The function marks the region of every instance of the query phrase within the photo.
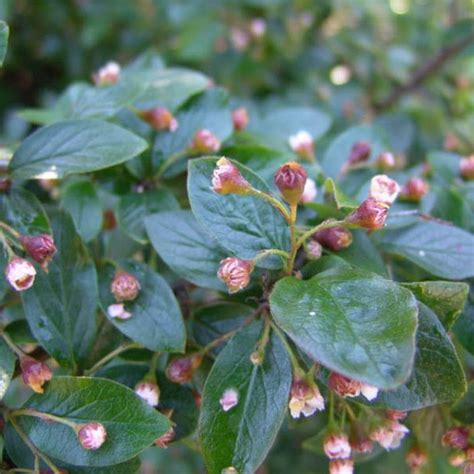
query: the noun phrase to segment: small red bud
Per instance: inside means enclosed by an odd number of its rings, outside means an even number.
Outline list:
[[[202,395],[197,390],[193,390],[192,393],[196,406],[199,409],[201,407],[202,403]]]
[[[206,129],[199,129],[195,134],[193,138],[191,146],[191,150],[195,153],[200,154],[204,154],[213,152],[217,152],[221,146],[220,140],[210,131]]]
[[[27,385],[34,391],[38,393],[43,393],[44,391],[43,386],[45,382],[51,380],[53,375],[51,370],[48,365],[28,356],[24,356],[20,358],[20,365],[23,382]]]
[[[25,235],[20,237],[20,240],[25,250],[33,260],[40,264],[41,267],[46,271],[49,263],[52,259],[57,250],[52,236],[48,234],[40,234],[42,235],[31,236]]]
[[[416,473],[422,467],[428,463],[428,457],[425,451],[418,447],[412,447],[407,453],[405,459],[407,464],[412,472]]]
[[[168,109],[161,107],[156,107],[145,111],[140,114],[143,119],[148,123],[155,129],[159,131],[164,130],[168,130],[173,133],[178,127],[178,122],[176,119]]]
[[[228,290],[231,294],[239,291],[248,286],[254,266],[253,261],[243,260],[233,257],[228,257],[220,262],[220,266],[217,274],[218,278],[226,284]]]
[[[103,213],[103,229],[107,231],[109,231],[114,230],[117,226],[117,221],[115,217],[114,211],[111,209],[106,209]]]
[[[120,271],[116,273],[116,274],[111,284],[111,290],[117,302],[132,301],[137,297],[139,292],[141,288],[140,284],[137,278],[133,275],[127,272]]]
[[[240,131],[246,128],[249,122],[249,115],[247,109],[243,107],[242,107],[235,109],[232,113],[233,124],[235,129]]]
[[[442,442],[443,446],[448,446],[457,449],[464,449],[468,446],[469,440],[470,432],[469,428],[465,427],[453,427],[445,432],[442,438]]]
[[[419,202],[428,192],[429,188],[428,184],[420,178],[410,178],[405,184],[402,188],[400,192],[400,198],[407,201]]]
[[[461,159],[460,164],[460,173],[463,178],[467,180],[474,180],[474,155],[472,155]]]
[[[317,232],[313,235],[313,239],[320,243],[324,247],[329,249],[333,251],[337,251],[341,250],[350,246],[352,242],[352,233],[347,229],[343,227],[334,227],[332,228],[324,229]]]
[[[90,450],[95,450],[99,448],[103,445],[106,440],[107,434],[105,427],[101,423],[97,422],[90,422],[85,424],[79,429],[78,434],[79,441],[83,448]]]
[[[17,291],[22,291],[28,289],[33,285],[36,273],[34,266],[28,261],[17,256],[13,256],[5,268],[5,274],[8,281],[13,288]]]
[[[214,191],[220,194],[233,194],[244,195],[248,194],[251,189],[251,186],[248,182],[242,175],[239,169],[231,161],[224,157],[221,157],[216,164],[217,165],[213,172],[212,181],[212,186]]]
[[[169,430],[155,441],[155,444],[159,447],[164,449],[168,447],[169,443],[174,439],[176,435],[175,429],[173,426],[169,428]]]
[[[194,354],[186,357],[176,358],[170,362],[165,371],[167,378],[171,381],[175,383],[182,384],[187,382],[191,380],[194,372],[200,365],[202,361],[202,355],[198,353]]]
[[[372,230],[383,228],[388,212],[388,207],[387,205],[372,198],[369,198],[362,202],[362,204],[357,209],[347,216],[346,220],[350,223],[356,226]]]
[[[342,375],[335,372],[331,372],[328,381],[328,387],[338,395],[342,397],[355,397],[360,395],[361,391],[361,384],[360,382],[346,377]]]
[[[366,438],[361,438],[363,439],[351,440],[351,446],[352,450],[358,452],[358,453],[367,454],[372,452],[373,450],[373,443],[370,439]]]
[[[351,148],[349,156],[347,162],[350,165],[352,165],[367,161],[369,159],[371,152],[371,147],[369,143],[364,141],[358,141],[353,144]]]
[[[285,200],[292,205],[297,205],[300,201],[303,194],[307,179],[307,173],[303,167],[299,163],[293,162],[289,162],[279,168],[275,175],[274,179],[275,183]]]

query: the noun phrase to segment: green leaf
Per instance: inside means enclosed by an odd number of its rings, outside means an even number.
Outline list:
[[[452,416],[458,420],[465,424],[474,424],[474,382],[468,383],[467,393],[452,407],[451,412]]]
[[[325,192],[332,195],[336,203],[338,209],[344,208],[353,209],[358,208],[358,203],[354,200],[346,196],[340,189],[332,178],[327,178],[324,184],[324,188]]]
[[[47,454],[65,463],[81,466],[104,466],[121,463],[132,458],[142,451],[168,430],[170,426],[168,419],[143,401],[130,389],[107,379],[81,377],[65,377],[57,376],[50,380],[43,395],[34,395],[24,404],[24,408],[30,408],[57,416],[66,418],[76,423],[99,422],[105,426],[107,433],[107,441],[97,450],[86,450],[80,445],[76,435],[71,428],[59,423],[48,423],[38,418],[28,417],[19,417],[18,422],[36,447]]]
[[[457,338],[464,348],[472,354],[474,354],[474,287],[471,285],[469,296],[463,312],[456,322],[454,326],[454,332]]]
[[[192,160],[189,164],[188,185],[188,193],[194,215],[211,237],[217,240],[220,245],[231,253],[242,259],[253,259],[259,251],[275,248],[285,250],[289,250],[289,227],[281,214],[266,201],[257,197],[233,195],[222,195],[214,192],[211,187],[211,177],[217,161],[216,157]],[[268,187],[259,177],[246,167],[234,162],[244,177],[256,188],[264,192],[269,192]],[[266,268],[279,268],[283,265],[280,258],[264,259],[259,265]]]
[[[48,172],[60,178],[73,173],[84,173],[110,167],[124,162],[139,154],[148,147],[145,141],[127,130],[113,124],[97,120],[71,120],[53,124],[39,129],[24,140],[16,151],[10,163],[10,171],[14,179],[28,179]]]
[[[232,466],[241,474],[252,474],[265,458],[274,441],[285,415],[292,378],[288,356],[278,337],[273,333],[266,348],[263,365],[254,365],[250,360],[250,355],[254,350],[262,328],[261,324],[253,323],[236,334],[219,355],[209,374],[204,389],[199,429],[202,451],[209,474],[220,474],[224,468]],[[232,388],[238,390],[238,405],[226,412],[222,410],[219,401],[225,390]]]
[[[116,268],[112,265],[107,265],[100,270],[99,286],[102,309],[112,323],[124,334],[134,341],[153,351],[184,352],[186,337],[185,329],[179,305],[171,289],[162,277],[142,263],[132,261],[120,262],[120,267],[134,275],[139,280],[141,288],[138,297],[134,300],[125,304],[125,309],[133,315],[128,320],[121,320],[117,318],[110,318],[107,314],[107,308],[116,302],[110,290],[110,286],[115,274]]]
[[[149,216],[145,220],[146,229],[150,240],[154,248],[167,265],[179,276],[199,286],[225,291],[226,287],[217,277],[217,271],[221,260],[227,257],[228,253],[221,249],[217,244],[202,228],[188,209],[179,211],[163,212]]]
[[[84,241],[89,242],[97,236],[102,228],[103,209],[97,193],[96,188],[92,182],[87,180],[80,180],[67,185],[62,191],[61,206],[70,213],[78,233]]]
[[[0,21],[0,66],[2,66],[7,50],[8,41],[9,33],[9,28],[7,24],[3,21]]]
[[[75,231],[71,217],[61,211],[53,220],[52,225],[57,252],[49,266],[49,272],[38,271],[34,285],[28,290],[21,293],[25,313],[33,334],[40,344],[62,365],[74,369],[81,366],[92,346],[96,331],[96,312],[98,301],[97,278],[95,268],[82,241]]]
[[[179,209],[178,201],[170,191],[163,189],[159,189],[138,193],[128,194],[120,199],[117,211],[118,221],[124,232],[139,243],[144,244],[148,242],[148,238],[145,227],[145,218],[154,213],[162,211],[173,211]]]
[[[468,263],[474,261],[474,236],[464,230],[437,222],[428,221],[385,233],[381,238],[382,249],[387,253],[407,259],[433,275],[450,280],[460,280],[474,276],[474,265]]]
[[[469,291],[469,287],[466,283],[443,281],[427,281],[425,282],[402,283],[402,285],[410,290],[416,297],[420,301],[432,309],[441,321],[446,331],[449,331],[463,310]]]
[[[30,235],[34,235],[44,233],[51,233],[50,222],[42,205],[35,195],[23,188],[19,187],[15,187],[8,193],[0,195],[0,219],[6,222],[17,231],[23,234]]]
[[[381,392],[376,400],[377,404],[397,410],[414,410],[443,403],[452,402],[460,398],[466,390],[466,382],[463,370],[451,341],[441,323],[431,309],[419,302],[419,322],[416,339],[416,351],[414,368],[409,380],[403,385],[391,391]]]
[[[391,389],[403,383],[408,377],[413,365],[417,311],[416,300],[410,292],[393,282],[370,273],[354,269],[327,271],[304,282],[293,277],[282,278],[275,286],[270,298],[271,311],[277,324],[292,338],[296,345],[312,358],[332,370],[383,389]]]
[[[440,151],[435,151],[428,154],[427,159],[433,173],[434,181],[442,185],[448,185],[456,178],[460,176],[460,164],[461,156],[455,153]]]
[[[15,355],[1,337],[0,339],[0,400],[2,399],[6,392],[10,383],[14,371],[16,358]]]

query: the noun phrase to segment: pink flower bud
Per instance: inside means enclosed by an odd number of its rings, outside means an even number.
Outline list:
[[[457,451],[459,452],[452,453],[448,458],[448,462],[451,466],[455,467],[459,467],[463,465],[466,461],[466,456],[465,452],[461,451]]]
[[[111,85],[117,82],[119,78],[121,69],[119,64],[115,62],[111,61],[106,64],[106,65],[102,67],[95,73],[92,76],[94,83],[98,86],[102,86]]]
[[[275,183],[285,200],[292,205],[297,205],[300,201],[303,194],[307,179],[307,173],[303,167],[299,163],[293,162],[289,162],[280,167],[277,171],[274,177]]]
[[[338,395],[342,397],[355,397],[360,395],[361,391],[361,384],[360,382],[346,377],[342,375],[335,372],[331,372],[328,381],[328,387]]]
[[[291,148],[296,154],[302,158],[308,159],[312,159],[314,156],[314,147],[315,149],[314,141],[311,135],[307,131],[301,130],[296,134],[289,137],[288,141]]]
[[[20,358],[20,365],[23,382],[27,385],[34,391],[38,393],[43,393],[44,391],[43,386],[45,382],[51,380],[53,375],[51,370],[48,365],[28,356],[24,356]]]
[[[117,304],[113,304],[109,306],[108,305],[107,312],[108,316],[112,318],[116,318],[120,319],[125,320],[129,319],[132,315],[133,314],[125,310],[124,304],[119,303]]]
[[[470,431],[467,427],[460,426],[451,428],[445,432],[442,438],[442,445],[451,447],[457,449],[465,449],[468,445],[469,441]]]
[[[362,202],[362,204],[357,209],[347,216],[346,220],[353,225],[371,230],[379,229],[383,227],[388,213],[388,207],[387,205],[372,198],[369,198]]]
[[[299,379],[295,378],[293,381],[290,393],[289,409],[292,417],[296,419],[300,417],[302,413],[306,418],[312,415],[318,410],[323,411],[325,406],[324,400],[317,386],[314,382],[310,383],[304,379]]]
[[[115,276],[111,284],[111,290],[117,302],[132,301],[137,297],[139,292],[141,288],[140,284],[137,278],[133,275],[127,272],[123,271],[118,271]]]
[[[351,245],[352,241],[352,233],[347,229],[343,227],[335,227],[331,228],[325,229],[319,231],[314,234],[312,238],[318,242],[324,247],[329,249],[333,251],[338,251],[346,248]]]
[[[331,461],[329,464],[329,470],[330,474],[353,474],[354,464],[352,460],[348,459],[346,460],[339,460]]]
[[[48,264],[52,259],[57,250],[52,236],[47,234],[42,234],[35,236],[21,236],[20,240],[25,250],[33,260],[40,264],[40,265],[46,271]]]
[[[234,48],[238,51],[244,51],[248,46],[250,41],[250,37],[248,33],[244,30],[240,28],[234,27],[230,30],[230,40]]]
[[[463,470],[463,474],[474,474],[474,462],[467,462]]]
[[[352,165],[367,161],[369,159],[371,152],[371,147],[369,143],[364,141],[358,141],[353,144],[347,161],[348,165]]]
[[[213,152],[217,152],[221,146],[220,140],[209,130],[205,129],[199,129],[195,134],[193,138],[191,146],[191,150],[195,153],[200,154],[204,154]]]
[[[232,388],[225,390],[222,396],[219,401],[220,404],[223,410],[223,411],[227,412],[238,404],[239,398],[237,390],[233,388]]]
[[[460,173],[463,178],[467,180],[474,180],[474,155],[472,155],[461,159],[460,164]]]
[[[242,130],[246,128],[249,122],[249,115],[247,109],[243,107],[242,107],[235,109],[232,113],[232,117],[233,123],[235,130]]]
[[[250,32],[252,36],[256,39],[260,39],[261,38],[265,35],[267,26],[266,23],[265,19],[261,18],[253,18],[250,23]]]
[[[323,445],[326,456],[331,459],[348,459],[351,455],[351,447],[347,435],[344,433],[334,433],[336,434],[331,434],[325,437]]]
[[[460,144],[459,140],[456,135],[451,132],[448,132],[445,137],[443,144],[444,149],[450,151],[454,151],[458,148]]]
[[[402,188],[400,192],[400,198],[407,201],[418,202],[428,193],[429,187],[425,181],[420,178],[410,178],[405,184]]]
[[[135,393],[141,398],[147,402],[150,406],[154,407],[158,406],[159,402],[160,390],[157,384],[152,382],[147,381],[143,381],[138,383],[135,387]]]
[[[155,441],[155,444],[159,447],[164,449],[168,447],[169,443],[174,439],[176,434],[174,426],[170,427],[168,431]]]
[[[95,450],[99,448],[103,445],[106,440],[107,434],[105,427],[101,423],[97,422],[90,422],[85,424],[79,429],[78,434],[79,441],[83,448],[91,450]]]
[[[170,362],[165,371],[167,378],[171,381],[175,383],[182,384],[187,382],[191,380],[194,372],[200,365],[202,361],[202,355],[198,353],[188,356],[174,359]]]
[[[407,464],[412,472],[418,472],[419,469],[427,464],[428,460],[428,457],[425,451],[418,447],[412,447],[407,453],[405,459]]]
[[[231,161],[224,157],[221,157],[216,164],[217,165],[213,172],[212,181],[212,187],[214,191],[220,194],[234,194],[243,195],[248,194],[251,189],[251,186],[248,182],[242,175],[239,169]]]
[[[385,175],[377,175],[372,178],[369,193],[369,197],[374,199],[379,202],[390,205],[394,202],[400,192],[400,188],[397,182],[391,179]]]
[[[361,383],[361,393],[368,401],[372,401],[373,400],[377,397],[379,389],[378,388],[371,385],[365,383]]]
[[[173,133],[178,127],[178,122],[176,119],[168,109],[161,107],[156,107],[141,113],[141,117],[155,129],[160,131],[161,130],[168,130]]]
[[[312,239],[307,243],[307,258],[311,260],[316,260],[320,258],[322,255],[323,249],[322,245],[316,240]]]
[[[380,444],[384,449],[389,450],[399,448],[401,441],[410,430],[405,426],[396,421],[388,421],[382,425],[378,427],[373,431],[369,435],[370,439]]]
[[[228,290],[231,294],[239,291],[247,287],[250,281],[250,277],[254,267],[253,261],[243,260],[233,257],[228,257],[220,262],[220,266],[217,274],[218,278],[226,284]]]
[[[389,420],[396,421],[402,420],[407,417],[407,412],[403,411],[402,411],[387,409],[385,412],[386,415]]]
[[[300,200],[301,203],[313,202],[317,195],[317,189],[315,181],[309,178],[308,178],[304,187],[303,193]]]
[[[396,161],[395,157],[392,153],[388,152],[383,152],[377,157],[376,161],[376,165],[379,169],[386,170],[392,170],[397,167],[396,166]]]
[[[28,289],[33,285],[36,273],[34,266],[26,260],[19,257],[13,256],[5,268],[5,274],[8,281],[13,288],[17,291],[22,291]]]

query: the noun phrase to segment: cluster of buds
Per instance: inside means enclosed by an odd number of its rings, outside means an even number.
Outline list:
[[[405,460],[412,474],[417,474],[421,472],[420,470],[426,465],[428,461],[428,457],[426,452],[419,447],[415,446],[410,449],[405,456]]]
[[[185,357],[176,358],[171,361],[167,367],[165,372],[168,379],[174,383],[183,384],[188,382],[191,380],[195,370],[199,367],[202,361],[202,356],[199,352]]]
[[[348,378],[335,372],[332,371],[328,379],[328,385],[330,389],[338,395],[344,398],[347,397],[356,397],[362,394],[367,400],[372,401],[378,396],[378,388],[368,384]]]
[[[352,233],[347,229],[343,227],[331,227],[333,228],[323,229],[313,234],[312,240],[317,242],[324,247],[330,250],[335,251],[339,251],[351,245],[352,241]]]
[[[385,420],[382,424],[378,426],[369,434],[369,438],[383,447],[384,449],[389,450],[398,448],[400,445],[402,440],[409,431],[407,427],[401,424],[397,421],[391,420]]]
[[[96,450],[102,446],[106,440],[107,434],[105,427],[101,423],[97,422],[90,422],[81,426],[78,431],[78,438],[80,443],[83,448],[90,450]]]
[[[248,181],[243,177],[239,169],[231,161],[224,157],[221,157],[216,164],[217,165],[213,172],[212,181],[212,188],[216,193],[223,194],[229,194],[246,195],[251,192],[252,188]]]
[[[429,190],[429,186],[423,179],[414,177],[408,180],[402,188],[400,192],[400,198],[406,201],[418,202],[427,194]]]
[[[230,388],[225,390],[222,396],[219,401],[220,404],[222,409],[226,412],[230,410],[237,405],[239,400],[239,396],[238,391],[234,388]]]
[[[31,388],[31,389],[37,393],[43,393],[44,391],[43,385],[48,381],[51,380],[53,375],[51,370],[48,365],[33,358],[28,356],[24,356],[20,358],[20,365],[23,382]]]
[[[5,276],[10,285],[17,291],[23,291],[30,288],[33,285],[36,274],[36,270],[30,262],[17,256],[13,256],[9,261],[5,268]]]
[[[312,377],[307,376],[301,377],[295,375],[293,379],[290,395],[289,407],[290,413],[293,418],[299,418],[303,414],[306,418],[312,415],[318,410],[322,411],[325,407],[324,400],[317,386]]]
[[[240,131],[244,129],[248,126],[249,120],[249,115],[247,109],[244,107],[240,107],[232,111],[232,117],[234,129]]]
[[[296,206],[301,200],[304,191],[308,176],[306,171],[298,162],[289,162],[280,167],[275,174],[274,181],[284,199],[291,205]]]
[[[224,282],[230,294],[235,293],[243,289],[248,286],[254,266],[254,262],[249,260],[242,260],[235,257],[229,257],[220,261],[220,264],[217,275],[220,280]]]
[[[160,390],[157,384],[152,381],[147,380],[143,380],[135,385],[135,393],[141,398],[149,405],[153,407],[157,407],[159,403]]]
[[[294,135],[291,135],[288,140],[289,145],[293,152],[303,159],[312,160],[314,159],[315,148],[314,139],[306,130],[301,130]]]
[[[466,180],[474,180],[474,155],[470,155],[472,156],[465,157],[461,159],[460,164],[460,173],[462,177]]]
[[[120,65],[118,63],[111,61],[106,64],[102,67],[95,73],[92,76],[93,82],[98,86],[104,86],[111,85],[117,82],[119,78],[121,69]]]
[[[192,140],[190,148],[192,152],[198,154],[202,154],[213,153],[219,151],[221,144],[220,140],[208,129],[199,129],[195,134]]]
[[[176,118],[172,114],[169,110],[163,107],[156,107],[140,113],[140,116],[156,130],[160,131],[167,130],[173,132],[177,130],[179,124]]]

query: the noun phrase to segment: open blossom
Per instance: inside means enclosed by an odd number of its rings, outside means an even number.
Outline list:
[[[164,449],[167,448],[169,443],[174,439],[176,435],[175,429],[173,426],[169,428],[169,430],[155,441],[155,444],[159,447]]]
[[[414,177],[408,180],[402,188],[400,192],[400,198],[407,201],[418,202],[427,194],[429,190],[429,186],[423,179]]]
[[[463,178],[467,180],[474,180],[474,155],[472,155],[461,159],[460,164],[460,173]]]
[[[317,195],[317,189],[315,181],[309,178],[308,178],[305,184],[304,188],[303,193],[301,196],[300,202],[302,203],[313,202]]]
[[[143,119],[151,125],[154,129],[159,130],[168,130],[172,132],[176,131],[179,125],[177,120],[172,114],[169,110],[163,107],[156,107],[151,109],[144,111],[141,115]]]
[[[240,107],[232,111],[232,117],[234,128],[237,130],[242,130],[246,128],[249,122],[249,115],[247,109],[244,107]]]
[[[443,446],[448,446],[457,449],[464,449],[468,446],[470,434],[469,428],[461,426],[455,427],[449,429],[443,434],[442,438],[442,442]]]
[[[34,391],[38,393],[43,393],[44,391],[43,386],[45,382],[51,380],[53,375],[51,370],[48,365],[33,358],[28,356],[24,356],[20,358],[20,365],[23,382],[27,385]]]
[[[407,464],[413,473],[420,472],[417,470],[427,464],[428,460],[427,453],[418,447],[412,447],[407,453],[405,459]]]
[[[217,274],[219,279],[225,283],[230,294],[240,291],[248,286],[254,265],[252,261],[242,260],[235,257],[228,257],[220,262],[219,270]]]
[[[91,422],[86,424],[81,427],[78,433],[78,437],[82,447],[86,449],[95,450],[101,447],[106,440],[107,434],[105,427],[101,423],[97,422]]]
[[[392,153],[388,152],[383,152],[377,157],[376,162],[377,167],[383,170],[391,170],[395,168],[397,164],[395,156]]]
[[[309,159],[313,158],[314,154],[314,141],[312,136],[305,130],[301,130],[295,134],[289,137],[288,142],[292,150],[299,156],[303,158]]]
[[[141,288],[140,284],[137,278],[133,275],[127,272],[123,271],[116,272],[116,274],[111,284],[111,290],[117,302],[132,301],[137,297],[139,292]]]
[[[328,387],[338,395],[342,397],[355,397],[360,395],[361,391],[361,384],[360,382],[346,377],[342,375],[335,372],[331,372],[328,381]]]
[[[191,146],[191,150],[196,153],[201,154],[216,152],[220,149],[221,145],[220,141],[210,130],[206,129],[199,129],[195,134],[192,141]]]
[[[135,393],[141,398],[147,402],[150,406],[154,407],[158,406],[160,393],[159,386],[158,388],[157,384],[149,381],[143,381],[138,383],[135,387]]]
[[[227,412],[228,411],[237,405],[238,403],[239,398],[237,390],[233,388],[229,388],[231,389],[226,389],[223,394],[219,401],[220,404],[223,410],[223,411]]]
[[[102,67],[95,73],[94,73],[92,77],[95,84],[99,86],[111,85],[117,82],[119,78],[121,69],[120,65],[114,61],[110,61]]]
[[[332,227],[334,228],[323,229],[315,233],[312,238],[318,242],[324,247],[329,249],[333,251],[338,251],[346,248],[351,245],[353,239],[352,234],[349,230],[343,227]]]
[[[310,384],[305,379],[294,379],[292,385],[290,395],[289,408],[292,418],[299,418],[303,414],[306,418],[312,415],[319,410],[324,410],[325,405],[324,400],[318,388],[314,383]]]
[[[378,201],[370,197],[362,202],[358,208],[346,217],[348,222],[357,226],[371,230],[379,229],[384,227],[388,212],[388,206],[384,203]]]
[[[373,198],[377,201],[390,205],[394,202],[398,195],[400,191],[400,187],[396,181],[391,179],[385,175],[377,175],[372,178],[369,193],[369,197]]]
[[[299,163],[293,162],[288,162],[280,167],[275,174],[274,181],[285,200],[292,205],[297,205],[301,200],[307,180],[307,172]]]
[[[344,460],[335,460],[330,462],[329,465],[329,470],[330,474],[353,474],[354,464],[352,460],[351,459],[348,459]]]
[[[331,459],[348,459],[351,455],[351,447],[347,435],[344,433],[329,434],[324,440],[323,446],[326,456]]]
[[[33,260],[40,264],[43,269],[47,270],[48,264],[52,259],[57,250],[52,236],[48,234],[40,234],[42,235],[31,236],[25,235],[20,237],[20,242],[22,243],[23,247]]]
[[[360,163],[368,160],[370,156],[371,152],[371,147],[369,143],[364,141],[358,141],[353,144],[350,151],[349,156],[347,161],[348,165],[352,165]]]
[[[187,382],[191,380],[194,372],[200,365],[202,361],[202,354],[196,353],[185,357],[181,357],[173,359],[168,365],[165,372],[166,375],[169,380],[175,383],[182,384]]]
[[[377,428],[369,434],[370,439],[378,443],[387,450],[399,448],[402,440],[409,431],[409,429],[405,426],[396,421],[388,421]]]
[[[361,384],[361,394],[369,401],[371,401],[377,397],[378,393],[378,388],[368,384],[362,383]]]
[[[133,314],[125,310],[124,304],[120,303],[116,303],[118,304],[113,304],[108,306],[107,311],[108,316],[112,318],[116,318],[120,319],[125,320],[129,319],[132,315]]]
[[[5,274],[8,281],[13,288],[17,291],[22,291],[28,289],[33,285],[36,273],[34,266],[28,261],[17,256],[13,256],[5,268]]]
[[[212,181],[212,189],[219,194],[232,194],[245,195],[251,190],[251,186],[248,182],[242,175],[239,169],[231,161],[224,157],[221,157],[216,164],[217,165],[213,172]]]

